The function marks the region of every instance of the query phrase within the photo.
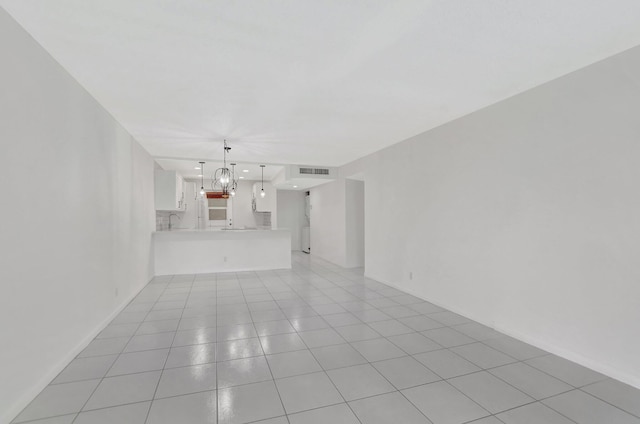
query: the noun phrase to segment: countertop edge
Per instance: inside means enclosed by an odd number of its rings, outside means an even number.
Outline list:
[[[167,230],[155,231],[151,234],[157,235],[155,234],[219,234],[217,235],[226,234],[245,234],[250,233],[261,234],[265,234],[277,232],[290,232],[290,229],[243,229],[225,230],[217,229],[213,230],[191,229],[177,229],[175,230]]]

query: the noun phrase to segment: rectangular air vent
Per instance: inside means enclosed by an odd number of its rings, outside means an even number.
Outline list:
[[[300,167],[299,170],[300,174],[315,175],[329,175],[329,169],[323,168],[304,168]]]

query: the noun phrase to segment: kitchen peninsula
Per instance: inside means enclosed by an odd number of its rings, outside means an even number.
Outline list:
[[[155,275],[165,275],[186,274],[283,269],[291,269],[291,235],[289,230],[285,229],[178,229],[169,231],[156,231],[153,237],[155,268]]]

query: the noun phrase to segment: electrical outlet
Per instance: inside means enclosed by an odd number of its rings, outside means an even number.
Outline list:
[[[227,256],[223,257],[223,261],[226,262],[227,262],[227,257],[225,257]]]
[[[115,290],[115,296],[118,297],[119,293],[119,291],[117,287]]]
[[[409,280],[412,280],[413,278],[413,273],[411,272],[409,272]]]

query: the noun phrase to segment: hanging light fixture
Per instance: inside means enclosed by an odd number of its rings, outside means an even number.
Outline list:
[[[232,197],[236,195],[237,184],[237,180],[235,178],[235,169],[236,163],[230,163],[231,167],[231,177],[230,190],[230,194]]]
[[[204,197],[206,193],[204,189],[204,166],[205,162],[201,161],[200,164],[200,170],[201,184],[200,195]]]
[[[261,180],[261,190],[260,194],[261,198],[264,198],[266,196],[266,192],[264,190],[264,171],[265,165],[261,164],[263,165],[260,165],[262,173]]]
[[[213,180],[212,185],[215,191],[216,188],[222,191],[222,195],[221,197],[226,199],[229,198],[230,189],[237,185],[236,181],[235,181],[229,168],[227,168],[226,161],[226,155],[231,149],[227,144],[226,140],[224,140],[223,167],[216,169],[213,175]]]

